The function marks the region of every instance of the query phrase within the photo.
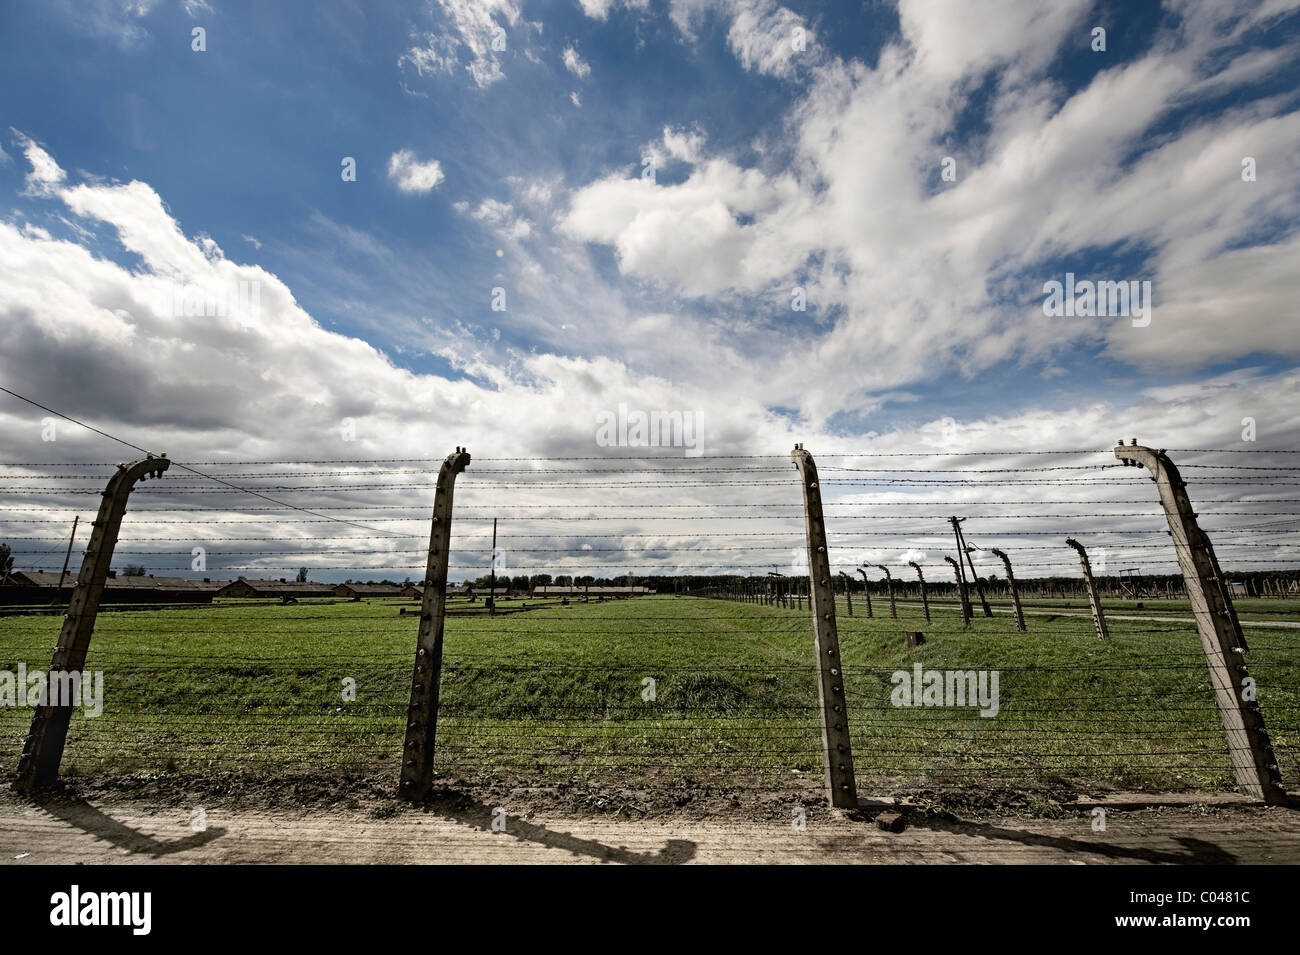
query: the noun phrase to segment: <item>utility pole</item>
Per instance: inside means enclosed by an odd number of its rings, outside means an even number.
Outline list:
[[[921,567],[916,561],[910,561],[909,565],[915,569],[918,575],[919,580],[925,620],[930,623],[931,619],[926,584]]]
[[[985,595],[982,583],[975,569],[970,555],[972,549],[966,544],[960,524],[964,522],[965,518],[958,518],[954,516],[949,519],[954,529],[958,548],[959,562],[964,558],[970,569],[971,577],[981,601],[984,617],[992,618],[992,612]]]
[[[56,602],[63,587],[67,575],[70,557],[74,543],[80,516],[74,516],[74,522],[70,536],[68,545],[58,587],[56,591]]]
[[[1237,785],[1243,794],[1274,804],[1286,804],[1288,799],[1261,709],[1255,698],[1255,683],[1245,663],[1248,649],[1227,584],[1208,536],[1200,528],[1184,482],[1178,470],[1163,450],[1137,446],[1135,438],[1128,447],[1121,444],[1113,450],[1117,458],[1126,464],[1146,467],[1152,474],[1165,513],[1203,647]]]

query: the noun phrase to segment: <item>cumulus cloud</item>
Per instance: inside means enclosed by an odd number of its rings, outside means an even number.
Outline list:
[[[1150,389],[1128,406],[1093,399],[1059,408],[954,422],[930,421],[866,436],[840,436],[814,421],[797,421],[769,410],[771,382],[743,371],[732,336],[670,314],[615,315],[625,352],[669,352],[684,338],[685,380],[636,370],[620,358],[571,356],[548,348],[504,356],[444,329],[447,359],[470,378],[409,372],[369,343],[322,328],[279,277],[256,265],[236,263],[208,236],[186,234],[147,183],[69,182],[44,150],[27,154],[48,188],[38,199],[116,235],[130,260],[115,262],[87,232],[58,237],[41,227],[0,221],[0,324],[6,332],[0,375],[8,386],[181,461],[293,460],[430,457],[461,444],[480,457],[602,453],[595,443],[598,416],[627,408],[689,411],[700,416],[704,453],[780,454],[800,440],[819,454],[932,449],[936,467],[952,452],[1012,447],[1093,448],[1103,452],[1122,434],[1159,442],[1175,434],[1184,446],[1213,447],[1230,442],[1243,415],[1258,415],[1269,447],[1288,447],[1300,440],[1300,373],[1243,371],[1213,379]],[[373,477],[332,478],[336,488],[294,496],[301,507],[363,500],[389,550],[361,540],[323,550],[309,536],[290,562],[335,569],[337,575],[418,572],[427,535],[391,536],[412,500],[410,490],[347,489]],[[41,442],[41,412],[7,401],[0,404],[0,428],[16,460],[115,460],[120,450],[99,436],[68,425],[54,444]],[[928,552],[924,540],[882,544],[841,523],[833,527],[836,562],[868,552],[883,561]],[[572,272],[548,292],[574,286],[558,311],[578,318],[619,309],[590,274]],[[635,557],[639,564],[671,570],[724,570],[735,557],[675,546]],[[283,555],[225,557],[218,543],[209,550],[210,574],[282,574]],[[511,490],[511,501],[542,506],[591,502],[593,491],[537,487]],[[837,500],[940,500],[954,491],[883,492],[845,485],[833,488]],[[460,506],[487,505],[500,500],[500,489],[472,466],[457,494]],[[555,201],[555,183],[519,180],[510,184],[519,202],[543,211]],[[520,220],[514,202],[484,200],[469,214],[496,228]],[[755,485],[746,491],[749,500],[799,506],[796,485]],[[257,287],[255,310],[188,306],[222,304],[226,289]],[[151,506],[193,506],[193,498],[169,490],[166,480],[150,485]],[[173,529],[133,513],[127,539],[167,536]],[[234,494],[203,500],[214,521],[250,503]],[[286,523],[266,516],[266,524],[241,524],[241,534],[283,536]],[[677,503],[722,501],[714,492],[688,488],[674,492]],[[1134,493],[1131,486],[1086,490],[1090,502]],[[386,252],[356,233],[348,240],[378,263]],[[40,506],[81,507],[84,497],[33,499]],[[599,573],[610,561],[595,553],[575,568]],[[458,524],[459,543],[486,530],[465,520]],[[870,454],[838,461],[842,467],[872,467]],[[630,518],[601,530],[646,532]],[[1045,463],[1010,453],[997,466]],[[999,528],[999,543],[1016,540],[1014,527]],[[822,457],[829,489],[839,473]],[[788,475],[788,464],[773,459],[773,475]],[[457,575],[475,574],[477,565],[460,564]],[[13,536],[15,527],[0,519],[0,532]],[[1070,570],[1072,555],[1064,554],[1058,567]],[[1217,494],[1198,491],[1198,504]]]
[[[1258,17],[1241,4],[1186,8],[1183,28],[1161,34],[1146,54],[1106,68],[1068,96],[1048,74],[1055,55],[1073,44],[1089,56],[1081,1],[1045,6],[1024,0],[1005,0],[995,17],[907,1],[900,8],[902,34],[882,49],[876,66],[823,57],[780,129],[752,165],[710,150],[702,138],[670,131],[650,149],[656,160],[682,160],[691,166],[687,179],[657,183],[628,172],[608,174],[574,191],[559,226],[566,235],[612,249],[622,274],[701,300],[738,298],[750,311],[778,315],[796,286],[805,290],[813,319],[831,322],[809,347],[820,375],[796,402],[814,421],[834,412],[845,398],[906,387],[947,370],[973,376],[1009,360],[1045,361],[1076,347],[1102,349],[1122,360],[1153,368],[1167,359],[1183,370],[1260,351],[1300,356],[1300,337],[1292,334],[1300,276],[1283,265],[1295,253],[1293,224],[1300,215],[1300,113],[1288,100],[1247,97],[1231,110],[1187,118],[1189,89],[1242,90],[1282,62],[1277,56],[1245,59],[1233,45]],[[1042,285],[1069,267],[1096,280],[1151,280],[1156,304],[1153,324],[1139,329],[1126,320],[1049,320],[1042,314]],[[683,31],[699,29],[714,5],[707,0],[678,0],[670,9]],[[801,376],[805,356],[793,355],[761,372],[776,391]],[[981,109],[987,126],[976,131],[958,125],[985,75],[995,76]],[[727,22],[763,23],[762,5],[733,4]],[[1271,171],[1267,184],[1241,180],[1245,155]],[[1032,22],[1034,29],[1005,31],[1007,22]],[[953,182],[940,178],[946,159],[952,162]],[[1232,336],[1210,332],[1231,322]],[[762,70],[754,46],[748,64]]]
[[[388,176],[402,192],[418,194],[427,194],[439,185],[445,177],[437,160],[419,161],[411,150],[403,149],[393,153],[390,157],[387,169]]]

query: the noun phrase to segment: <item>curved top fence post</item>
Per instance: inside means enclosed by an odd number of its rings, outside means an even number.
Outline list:
[[[81,685],[81,676],[129,496],[136,483],[152,476],[159,479],[172,463],[166,457],[149,455],[146,459],[120,465],[103,492],[101,503],[51,662],[43,697],[35,711],[14,784],[19,790],[32,790],[48,786],[57,780],[73,708],[73,701],[62,699],[59,690]]]
[[[1228,752],[1238,787],[1245,794],[1269,803],[1285,804],[1288,800],[1251,678],[1245,662],[1247,647],[1227,585],[1208,536],[1200,529],[1181,474],[1164,451],[1137,445],[1135,438],[1128,447],[1121,442],[1114,450],[1115,456],[1124,463],[1149,469],[1165,512],[1206,659],[1228,747]]]
[[[431,788],[432,782],[444,631],[454,480],[470,463],[470,454],[459,447],[444,460],[438,475],[433,510],[412,683],[411,701],[408,710],[399,791],[400,797],[414,801],[423,799]]]

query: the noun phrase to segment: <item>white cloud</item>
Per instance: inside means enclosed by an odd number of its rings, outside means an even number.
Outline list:
[[[672,21],[686,38],[696,40],[700,25],[712,14],[728,20],[728,45],[744,67],[757,73],[787,78],[793,77],[800,67],[812,67],[820,61],[821,54],[810,26],[804,18],[773,0],[670,0],[669,11]]]
[[[437,160],[419,161],[411,150],[403,149],[392,154],[389,161],[387,175],[403,193],[428,194],[441,183],[445,177]]]
[[[452,31],[447,34],[426,33],[414,38],[419,41],[398,59],[398,66],[411,65],[422,75],[427,72],[451,72],[460,61],[458,49],[463,46],[468,52],[469,62],[464,66],[480,89],[505,78],[497,55],[504,51],[493,48],[497,40],[503,38],[508,49],[510,37],[507,29],[520,21],[519,5],[513,0],[435,0]]]
[[[490,226],[502,236],[517,240],[527,239],[532,234],[532,223],[525,218],[516,215],[513,205],[487,197],[471,214],[473,218]]]
[[[580,55],[573,46],[567,46],[563,52],[563,61],[566,69],[580,79],[585,79],[591,74],[591,67]]]
[[[66,175],[64,171],[50,155],[33,140],[11,127],[15,141],[19,146],[31,167],[25,181],[25,194],[36,196],[51,195],[58,186],[65,181]]]
[[[577,91],[571,91],[569,98],[575,107],[581,108],[582,106],[581,99]]]
[[[1226,5],[1213,16],[1198,6],[1187,25],[1158,37],[1147,54],[1105,70],[1067,97],[1046,73],[1055,52],[1075,43],[1089,56],[1079,2],[1050,6],[1006,0],[990,26],[964,7],[947,18],[935,5],[903,4],[903,37],[882,49],[877,66],[824,59],[754,168],[708,152],[702,137],[670,130],[650,150],[657,162],[678,159],[693,166],[686,180],[654,185],[633,172],[605,176],[573,192],[559,226],[566,235],[612,248],[621,273],[693,298],[743,302],[746,309],[779,322],[795,284],[806,289],[811,318],[835,321],[799,355],[758,357],[754,373],[816,421],[854,400],[946,373],[974,375],[1009,359],[1050,362],[1070,348],[1104,348],[1120,359],[1154,367],[1167,358],[1183,369],[1261,351],[1300,356],[1294,301],[1300,300],[1300,274],[1284,265],[1297,251],[1284,225],[1300,219],[1300,110],[1281,98],[1247,102],[1221,115],[1159,128],[1199,83],[1212,82],[1218,94],[1259,78],[1285,58],[1225,59],[1242,5]],[[1091,261],[1097,249],[1152,250],[1139,274],[1092,276],[1106,280],[1153,280],[1157,317],[1148,329],[1124,321],[1044,319],[1041,286],[1063,263]],[[975,76],[1000,68],[989,94],[986,133],[955,129]],[[696,29],[712,0],[678,0],[672,8],[682,30]],[[1239,175],[1242,156],[1255,156],[1268,182],[1242,183]],[[940,162],[950,154],[956,159],[957,181],[940,181]],[[819,371],[810,387],[797,387],[810,354]],[[1032,30],[1006,29],[1019,16],[1034,24]],[[1214,333],[1230,321],[1234,334]]]
[[[646,10],[649,0],[578,0],[584,13],[591,18],[605,20],[612,9],[617,6],[621,6],[631,9]]]
[[[614,245],[624,273],[669,284],[692,296],[704,296],[732,290],[757,291],[779,274],[798,265],[801,255],[788,245],[790,236],[771,236],[766,228],[741,224],[740,219],[776,212],[783,202],[795,199],[798,187],[787,177],[771,180],[755,170],[745,170],[725,160],[713,160],[698,166],[684,183],[660,187],[645,179],[611,176],[578,192],[560,223],[561,231],[583,241]],[[646,147],[658,167],[671,158],[697,164],[704,141],[702,135],[665,128],[662,142]]]
[[[184,235],[157,193],[144,182],[70,184],[47,171],[45,199],[112,231],[137,260],[123,265],[104,257],[90,234],[55,239],[44,228],[0,222],[0,322],[6,330],[0,373],[7,386],[180,460],[433,457],[456,445],[469,446],[476,457],[595,453],[595,415],[618,408],[688,410],[700,416],[706,453],[781,454],[799,440],[816,453],[933,449],[939,454],[996,448],[1094,448],[1104,452],[1120,436],[1185,447],[1222,447],[1235,441],[1243,415],[1258,416],[1263,444],[1294,448],[1300,440],[1300,374],[1247,371],[1148,390],[1130,404],[1083,398],[1051,410],[923,422],[864,437],[834,436],[815,421],[796,425],[766,409],[786,383],[765,376],[773,367],[764,351],[753,366],[735,348],[767,338],[743,327],[698,326],[683,314],[629,314],[567,249],[555,248],[539,280],[560,297],[554,313],[578,324],[577,337],[599,339],[616,326],[624,359],[560,355],[561,346],[502,356],[490,335],[439,327],[440,353],[476,381],[409,372],[368,343],[321,328],[279,278],[258,266],[232,263],[212,239]],[[70,426],[55,445],[41,442],[40,413],[8,401],[0,404],[0,430],[16,460],[100,460],[117,458],[119,448]],[[189,314],[163,307],[178,286],[216,293],[240,281],[259,284],[258,315]],[[351,553],[348,544],[310,548],[312,567],[330,564],[340,572],[423,565],[419,533],[392,553]],[[855,537],[856,527],[835,523],[835,560],[869,549],[880,561],[928,550],[923,543]],[[521,489],[510,492],[516,504],[589,504],[591,490]],[[838,491],[854,499],[938,501],[960,493],[978,501],[979,491]],[[675,546],[663,564],[703,570],[726,566],[737,558]],[[521,180],[509,183],[528,208],[546,208],[556,200],[553,183]],[[456,492],[460,506],[499,502],[500,489],[471,475]],[[362,491],[368,520],[389,517],[374,505],[408,506],[411,491]],[[635,370],[629,362],[638,353],[679,357],[681,377]],[[490,226],[518,221],[514,202],[483,200],[473,214]],[[175,532],[140,510],[131,520],[133,537],[165,537]],[[340,238],[377,263],[390,253],[354,229]],[[788,485],[747,489],[749,501],[797,503]],[[344,501],[347,480],[332,479],[336,491],[295,495],[300,506]],[[1084,491],[1086,501],[1118,499],[1135,491],[1119,483]],[[280,536],[284,520],[241,526],[241,534]],[[674,492],[675,504],[719,500],[703,490]],[[996,466],[1041,465],[1045,460],[1010,454]],[[1198,503],[1231,497],[1206,485],[1196,487]],[[149,488],[155,507],[168,500],[168,479]],[[241,558],[239,564],[278,567],[285,557]],[[999,522],[998,544],[1015,539],[1015,522]],[[655,530],[630,519],[603,532]],[[230,561],[212,549],[213,574],[223,576]],[[807,342],[798,349],[804,388],[809,375]],[[997,490],[1032,502],[1036,492],[1030,487]],[[772,476],[789,475],[789,464],[776,459]],[[22,531],[0,520],[0,533],[23,537]],[[223,498],[205,498],[216,521]],[[967,527],[980,544],[992,528]],[[839,461],[846,466],[875,467],[869,459]],[[342,437],[344,420],[351,420],[355,440]],[[1071,571],[1072,554],[1064,553],[1058,566]],[[235,510],[249,502],[232,497],[225,506]],[[34,160],[58,166],[43,150]],[[1141,557],[1169,563],[1171,553]],[[591,570],[609,566],[596,553]]]
[[[1031,0],[991,0],[982,4],[934,3],[927,0],[899,0],[899,17],[904,39],[916,53],[910,68],[947,82],[998,65],[1011,66],[1015,72],[1036,73],[1053,57],[1059,46],[1073,44],[1080,56],[1090,55],[1091,23],[1084,24],[1081,18],[1093,5],[1092,0],[1062,0],[1048,5]]]
[[[445,37],[432,34],[425,34],[411,37],[420,43],[410,48],[398,61],[399,67],[408,64],[415,68],[419,75],[442,72],[450,75],[458,64],[456,52],[460,42],[453,37]]]
[[[136,47],[149,38],[150,34],[142,22],[153,10],[157,4],[157,0],[74,0],[51,0],[45,5],[58,15],[74,30],[85,35],[112,40],[123,48]]]

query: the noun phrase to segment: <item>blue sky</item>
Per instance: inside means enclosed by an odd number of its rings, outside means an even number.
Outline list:
[[[15,4],[4,11],[4,114],[10,126],[41,142],[62,167],[99,179],[148,182],[184,231],[210,235],[234,261],[256,263],[284,281],[305,310],[325,328],[365,338],[405,368],[454,378],[468,372],[427,346],[448,330],[461,327],[497,348],[628,359],[615,339],[600,346],[587,338],[588,315],[557,315],[544,289],[515,289],[519,259],[484,223],[456,210],[455,203],[512,202],[509,180],[547,181],[564,194],[609,175],[637,176],[644,148],[668,128],[701,132],[710,155],[773,174],[791,160],[791,115],[805,103],[810,80],[748,69],[727,42],[732,7],[700,3],[691,34],[685,35],[665,2],[641,8],[614,4],[602,20],[559,1],[493,5],[491,22],[505,29],[505,50],[491,55],[503,77],[481,86],[467,72],[472,59],[462,45],[448,71],[418,71],[405,56],[426,37],[457,37],[454,4],[331,4],[310,15],[289,6],[253,3],[173,4]],[[963,373],[944,361],[911,372],[900,403],[854,400],[833,412],[840,427],[887,428],[971,407],[1066,406],[1105,381],[1113,398],[1172,379],[1149,366],[1139,374],[1107,354],[1099,335],[1051,354],[1011,355]],[[1179,12],[1150,3],[1082,5],[1072,51],[1069,42],[1043,67],[1039,83],[1059,105],[1102,74],[1139,60],[1183,22]],[[766,338],[796,345],[844,316],[843,304],[811,300],[807,314],[791,313],[781,295],[680,295],[671,281],[645,282],[619,272],[616,249],[597,242],[586,249],[593,276],[608,284],[629,312],[690,312],[708,319],[740,307]],[[823,56],[875,65],[885,45],[902,42],[899,11],[889,3],[788,4]],[[1106,249],[1072,247],[1013,271],[1013,293],[995,300],[1001,307],[1034,313],[1042,272],[1150,277],[1150,246],[1119,231]],[[1132,149],[1139,156],[1179,129],[1272,96],[1295,97],[1295,59],[1277,69],[1167,112]],[[963,162],[986,147],[996,89],[1006,73],[996,67],[958,78],[951,85],[952,118],[935,138]],[[1298,17],[1284,14],[1215,49],[1211,61],[1295,45]],[[437,162],[445,179],[428,194],[402,194],[384,174],[389,155],[404,149]],[[1263,351],[1200,361],[1197,371],[1280,365]],[[521,320],[504,320],[487,309],[488,289],[505,287]],[[661,186],[681,184],[693,167],[676,162],[657,174]],[[49,222],[48,203],[16,197],[16,211]],[[1088,51],[1088,25],[1109,25],[1107,52]],[[21,192],[23,166],[10,162],[3,170],[12,194]],[[581,77],[564,67],[564,50],[573,49],[591,72]],[[342,182],[338,162],[346,155],[358,160],[357,182]],[[190,30],[206,29],[206,52],[192,51]],[[798,265],[766,283],[801,280]],[[101,245],[102,252],[129,266],[130,254]],[[936,164],[926,189],[943,190]]]
[[[209,0],[11,2],[0,11],[1,319],[11,331],[0,374],[11,386],[128,433],[148,429],[196,460],[331,451],[341,419],[360,423],[353,454],[378,457],[413,440],[558,455],[590,451],[596,416],[619,405],[699,413],[709,453],[766,452],[800,440],[812,447],[1104,447],[1122,432],[1177,434],[1188,447],[1236,442],[1247,414],[1274,448],[1300,438],[1296,377],[1300,174],[1300,17],[1296,3],[1168,2],[811,3],[752,0],[477,0],[301,5]],[[1154,321],[1139,328],[1126,317],[1055,319],[1042,314],[1043,284],[1068,272],[1096,280],[1153,282]],[[212,288],[234,281],[261,283],[261,311],[251,327],[147,311],[167,286]],[[15,445],[34,441],[11,408]],[[356,182],[340,177],[343,157],[356,159]],[[791,310],[793,289],[807,295],[807,311]],[[205,30],[205,51],[191,49],[194,28]]]

